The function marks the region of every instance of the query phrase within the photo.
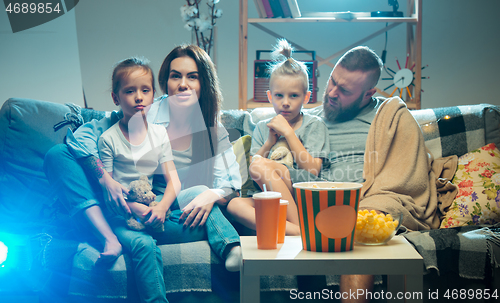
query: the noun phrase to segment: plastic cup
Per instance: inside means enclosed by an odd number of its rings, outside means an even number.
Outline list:
[[[255,204],[256,232],[258,249],[277,249],[278,231],[278,220],[280,204],[281,193],[268,191],[255,194],[253,196]]]
[[[278,244],[284,243],[286,228],[287,209],[289,202],[286,200],[280,200],[280,205],[278,221]]]

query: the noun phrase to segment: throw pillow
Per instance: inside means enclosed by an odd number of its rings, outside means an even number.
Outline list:
[[[250,155],[251,139],[252,139],[250,135],[246,135],[241,137],[232,143],[234,152],[236,156],[236,159],[240,167],[240,173],[242,180],[241,197],[251,197],[254,192],[261,191],[255,187],[255,184],[249,173]]]
[[[476,150],[470,152],[460,157],[457,172],[451,182],[459,187],[459,191],[452,205],[442,221],[440,228],[447,228],[467,225],[494,224],[500,221],[500,152],[493,142]]]

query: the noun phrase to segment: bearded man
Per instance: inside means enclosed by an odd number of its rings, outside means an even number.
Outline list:
[[[387,99],[374,96],[383,65],[382,61],[374,51],[364,46],[358,46],[346,52],[336,64],[330,75],[324,95],[323,106],[312,109],[311,113],[322,117],[328,128],[331,150],[329,158],[330,166],[321,172],[321,178],[329,181],[352,182],[363,183],[359,209],[372,209],[378,212],[389,213],[403,213],[403,226],[411,230],[422,230],[439,228],[440,216],[453,199],[446,201],[438,200],[436,180],[440,177],[451,180],[455,171],[457,163],[457,156],[442,159],[434,166],[433,158],[426,148],[423,136],[419,126],[401,99],[397,97]],[[365,275],[343,275],[340,281],[340,292],[359,289],[371,290],[373,286],[373,276]],[[445,165],[447,175],[441,175]],[[362,297],[355,302],[366,302]]]

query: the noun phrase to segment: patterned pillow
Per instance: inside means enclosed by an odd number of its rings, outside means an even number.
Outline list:
[[[442,222],[440,228],[445,228],[468,225],[491,224],[500,222],[500,152],[493,142],[487,145],[459,157],[459,163],[457,171],[452,182],[459,187],[459,191],[454,201]]]

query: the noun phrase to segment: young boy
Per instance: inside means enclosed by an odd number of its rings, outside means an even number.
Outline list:
[[[311,92],[307,90],[309,82],[306,66],[301,62],[295,60],[291,57],[292,49],[287,40],[280,40],[273,54],[280,55],[285,59],[276,63],[270,67],[270,88],[267,92],[269,100],[272,104],[277,115],[273,118],[259,122],[253,133],[250,153],[253,157],[250,167],[250,175],[259,185],[262,189],[265,185],[267,189],[281,193],[284,200],[288,200],[286,235],[300,235],[298,213],[292,189],[292,183],[309,181],[310,173],[318,177],[323,165],[327,165],[329,149],[329,142],[327,129],[323,121],[318,117],[302,113],[302,106],[308,103]],[[228,204],[228,212],[239,222],[248,228],[255,229],[254,200],[249,198],[235,198]],[[271,150],[278,140],[286,140],[293,157],[293,166],[287,166],[268,159]]]

